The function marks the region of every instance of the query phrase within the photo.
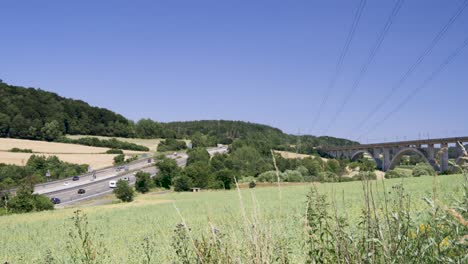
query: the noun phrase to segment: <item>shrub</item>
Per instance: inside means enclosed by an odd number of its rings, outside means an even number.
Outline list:
[[[174,187],[174,191],[179,192],[186,191],[190,191],[190,189],[192,185],[191,179],[188,177],[184,175],[176,177],[175,177],[172,182],[172,183]]]
[[[149,151],[149,147],[139,145],[132,143],[121,141],[114,138],[108,139],[101,139],[94,137],[85,137],[77,139],[71,139],[66,137],[62,137],[56,140],[59,142],[84,145],[88,146],[101,147],[117,149],[133,150],[138,151]]]
[[[251,181],[249,184],[249,188],[255,188],[256,186],[256,185],[255,181]]]
[[[385,177],[386,179],[397,178],[401,178],[410,177],[413,175],[406,173],[406,170],[396,169],[392,170],[390,170],[386,172],[385,173]]]
[[[160,142],[157,149],[159,152],[172,151],[177,151],[182,150],[187,148],[185,141],[176,140],[176,139],[169,138],[165,140]]]
[[[370,172],[364,171],[352,177],[353,180],[376,180],[377,177],[375,173],[374,172]]]
[[[17,148],[13,148],[9,150],[11,151],[9,152],[16,152],[29,153],[33,153],[32,149],[23,149]]]
[[[303,182],[304,180],[303,176],[302,175],[299,171],[295,170],[286,170],[283,174],[284,181],[287,182]]]
[[[33,194],[33,190],[29,186],[23,185],[18,188],[16,195],[9,201],[8,205],[12,212],[19,213],[23,213],[35,211],[51,210],[54,209],[54,205],[52,203],[49,198],[43,195]]]
[[[325,172],[320,173],[318,178],[320,182],[335,182],[337,178],[337,174],[334,173],[329,171],[325,171]]]
[[[123,151],[120,149],[110,149],[106,151],[106,154],[123,154]]]
[[[263,173],[262,173],[257,177],[257,181],[262,182],[268,182],[272,183],[273,182],[277,182],[277,175],[276,171],[267,171]],[[280,179],[281,177],[282,179],[281,175],[282,176],[280,172]]]
[[[297,171],[301,173],[302,176],[309,176],[310,174],[309,175],[309,170],[304,166],[300,165],[302,166],[298,166],[296,169]]]
[[[120,154],[114,157],[114,164],[117,165],[124,163],[125,159],[125,155],[124,154]]]
[[[412,174],[414,177],[418,177],[426,175],[429,176],[434,176],[435,174],[435,170],[429,164],[423,163],[418,163],[414,168]]]
[[[140,171],[136,173],[135,178],[136,176],[135,189],[136,191],[141,193],[145,193],[149,191],[152,186],[152,182],[150,177],[150,173],[142,172],[144,171]]]
[[[128,182],[124,180],[120,180],[117,182],[117,186],[113,191],[117,198],[124,202],[129,202],[133,201],[134,193],[135,193],[133,189],[128,183]]]

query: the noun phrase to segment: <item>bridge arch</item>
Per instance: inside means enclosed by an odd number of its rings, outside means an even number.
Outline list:
[[[369,151],[365,150],[359,150],[355,152],[351,155],[350,160],[352,161],[356,161],[359,156],[360,155],[362,154],[364,156],[366,154],[374,160],[374,157],[373,156]]]
[[[434,167],[435,164],[431,163],[428,159],[425,154],[418,149],[413,147],[406,147],[408,148],[404,148],[399,151],[394,155],[389,167],[388,170],[391,170],[395,168],[397,164],[400,160],[402,156],[406,154],[413,153],[417,154],[424,159],[425,162],[430,165],[433,166],[436,171],[439,169]]]

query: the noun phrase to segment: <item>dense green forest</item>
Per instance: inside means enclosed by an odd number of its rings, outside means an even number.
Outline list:
[[[0,81],[0,136],[7,137],[33,139],[47,139],[48,128],[56,120],[60,132],[64,134],[79,134],[94,135],[117,136],[129,136],[133,128],[131,123],[124,117],[109,110],[91,106],[83,101],[64,98],[54,93],[32,88],[26,88],[9,85]]]
[[[330,137],[298,136],[287,134],[278,129],[265,125],[239,121],[215,120],[206,120],[162,123],[147,119],[142,119],[135,123],[118,114],[106,109],[91,106],[82,101],[65,98],[53,93],[37,89],[9,85],[0,81],[0,137],[6,137],[30,139],[53,141],[64,141],[63,135],[68,134],[95,135],[119,137],[155,138],[178,139],[191,139],[193,147],[206,147],[218,144],[233,144],[238,147],[248,145],[260,148],[260,152],[266,154],[270,149],[291,150],[303,153],[320,153],[319,148],[325,146],[358,144],[348,140]]]

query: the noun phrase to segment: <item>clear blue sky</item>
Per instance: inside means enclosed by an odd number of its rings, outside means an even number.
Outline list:
[[[160,121],[211,119],[227,119],[251,121],[275,126],[289,133],[302,133],[321,134],[351,86],[393,7],[395,1],[378,1],[368,0],[355,36],[343,65],[343,70],[317,124],[312,127],[312,120],[325,93],[358,5],[359,0],[285,1],[85,1],[0,1],[0,78],[7,83],[44,89],[64,96],[83,100],[93,105],[108,108],[134,120],[149,118]],[[356,124],[397,81],[417,58],[461,4],[462,0],[406,0],[367,73],[334,125],[329,128],[328,135],[353,138],[375,123],[371,119],[361,131],[352,131]],[[468,50],[465,50],[439,75],[402,109],[393,115],[381,126],[362,138],[361,143],[409,138],[468,135]],[[429,56],[374,118],[382,117],[418,85],[458,46],[468,37],[468,9],[466,9]]]

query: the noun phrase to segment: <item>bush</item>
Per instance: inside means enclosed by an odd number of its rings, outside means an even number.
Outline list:
[[[187,149],[187,145],[185,142],[185,141],[176,140],[176,139],[169,138],[165,140],[160,142],[157,149],[159,152],[172,151],[177,151]]]
[[[9,201],[8,206],[11,211],[17,213],[23,213],[35,211],[51,210],[55,208],[49,198],[43,195],[33,194],[33,191],[31,187],[23,185],[18,188],[16,195]]]
[[[172,183],[174,187],[174,191],[179,192],[186,191],[190,191],[192,184],[191,179],[188,177],[184,175],[176,177],[175,177],[172,182]]]
[[[251,181],[249,184],[249,188],[255,188],[256,186],[256,185],[255,181]]]
[[[117,186],[113,191],[117,198],[124,202],[129,202],[133,201],[134,193],[135,193],[133,189],[128,183],[128,182],[124,180],[120,180],[117,182]]]
[[[23,149],[17,148],[13,148],[9,150],[11,151],[9,152],[14,152],[29,153],[33,153],[32,149]]]
[[[302,176],[309,176],[310,174],[309,175],[309,170],[304,166],[300,165],[302,166],[298,166],[296,169],[297,171],[301,173]]]
[[[435,175],[435,171],[432,167],[431,165],[424,163],[418,163],[414,168],[412,174],[414,177],[427,176],[433,176]]]
[[[334,173],[329,171],[325,171],[325,172],[320,173],[318,178],[320,182],[335,182],[337,178],[337,174]]]
[[[140,171],[135,174],[136,179],[135,184],[135,189],[137,192],[144,193],[148,192],[152,186],[152,182],[150,177],[150,173],[142,172],[144,171]]]
[[[386,172],[385,173],[385,177],[386,179],[397,178],[403,178],[413,176],[410,174],[404,172],[406,171],[402,170],[394,169],[395,170],[390,170]]]
[[[268,182],[272,183],[273,182],[277,182],[277,175],[276,171],[268,171],[263,173],[262,173],[257,177],[257,181],[262,182]],[[282,178],[281,176],[281,172],[280,174],[280,178]]]
[[[106,154],[123,154],[123,151],[120,149],[110,149],[106,151]]]
[[[376,180],[377,177],[375,173],[374,172],[370,172],[364,171],[352,177],[353,180]]]
[[[125,155],[124,154],[120,154],[114,157],[114,165],[118,165],[124,163],[125,159]]]
[[[302,175],[299,171],[295,170],[286,170],[283,176],[285,182],[303,182],[304,180],[304,179]]]
[[[86,145],[87,146],[102,147],[116,149],[120,149],[140,151],[149,151],[149,147],[139,145],[132,143],[121,141],[114,138],[108,139],[101,139],[94,137],[85,137],[77,139],[71,139],[66,137],[62,137],[56,140],[59,142],[74,144]]]

